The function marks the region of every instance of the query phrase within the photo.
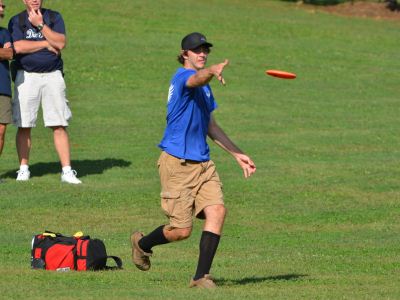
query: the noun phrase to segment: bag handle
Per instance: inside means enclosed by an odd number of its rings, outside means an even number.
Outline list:
[[[107,256],[107,260],[108,258],[112,258],[115,262],[118,265],[113,267],[107,266],[105,266],[105,269],[108,270],[122,269],[122,265],[123,265],[121,258],[120,258],[116,256]]]

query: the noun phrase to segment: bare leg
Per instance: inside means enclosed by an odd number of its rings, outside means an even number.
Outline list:
[[[20,165],[29,165],[29,155],[31,147],[31,128],[18,128],[16,138],[17,154],[18,152],[19,161]]]
[[[54,144],[59,157],[62,168],[63,167],[72,165],[70,163],[70,149],[69,138],[68,133],[65,127],[60,126],[58,127],[51,127],[53,131]]]
[[[225,218],[226,213],[226,209],[224,205],[214,205],[206,207],[204,210],[203,209],[206,219],[203,227],[203,231],[208,231],[218,235],[221,235]]]
[[[198,263],[195,275],[190,284],[191,287],[196,286],[207,288],[214,288],[215,284],[209,276],[212,263],[218,247],[223,226],[226,213],[226,208],[222,205],[213,205],[207,207],[203,210],[206,218],[203,229],[202,235],[200,240],[199,249],[200,250]]]
[[[185,228],[181,228],[165,229],[169,227],[167,226],[166,226],[163,228],[163,232],[166,239],[171,242],[177,241],[185,239],[189,237],[192,231],[192,227]]]
[[[205,208],[204,213],[206,217],[205,222],[203,227],[203,231],[208,231],[218,235],[221,235],[226,213],[226,209],[224,205],[213,205]],[[193,227],[185,228],[178,228],[168,229],[167,225],[163,230],[164,235],[170,242],[177,241],[188,238],[190,235]]]
[[[1,156],[4,144],[6,130],[6,126],[8,125],[5,124],[0,124],[0,154]]]

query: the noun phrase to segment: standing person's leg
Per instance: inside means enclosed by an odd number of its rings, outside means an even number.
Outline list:
[[[0,123],[0,157],[1,155],[3,150],[5,137],[6,128],[7,124]],[[1,178],[0,179],[0,183],[2,183],[3,182]]]
[[[55,148],[60,160],[61,166],[64,167],[69,166],[71,165],[70,160],[70,149],[69,138],[68,133],[65,127],[60,126],[50,127],[53,131],[53,136]]]
[[[72,184],[81,184],[81,182],[76,176],[76,171],[71,169],[70,153],[70,149],[69,136],[67,131],[65,127],[61,126],[56,126],[52,127],[53,132],[53,136],[55,148],[57,153],[59,157],[62,168],[61,181]]]
[[[75,176],[77,175],[76,171],[71,168],[70,151],[70,146],[68,133],[65,127],[61,126],[55,126],[50,128],[53,130],[53,136],[55,148],[57,153],[59,157],[62,168],[61,181],[72,184],[81,184],[81,181]]]
[[[29,165],[29,157],[31,146],[31,128],[18,128],[16,138],[16,144],[19,161],[20,165]]]
[[[0,122],[0,155],[1,155],[3,150],[5,138],[6,128],[7,125],[5,124],[1,124]]]
[[[69,136],[66,127],[68,126],[68,122],[72,116],[66,97],[66,88],[64,79],[60,71],[55,71],[45,75],[46,82],[44,87],[42,90],[42,103],[43,115],[45,126],[51,128],[53,131],[53,136],[55,148],[59,157],[62,168],[61,181],[72,184],[80,184],[81,182],[76,176],[76,171],[71,168]]]
[[[5,136],[7,124],[11,123],[12,121],[11,97],[3,95],[0,95],[0,156],[2,153],[5,141]]]
[[[6,128],[7,124],[4,124],[0,123],[0,155],[1,155],[3,150],[5,138]]]
[[[17,131],[16,138],[16,145],[19,161],[20,167],[18,172],[17,181],[26,181],[30,179],[29,162],[29,157],[31,146],[31,128],[23,128],[19,127]]]
[[[16,138],[16,145],[20,166],[17,177],[17,181],[26,181],[30,179],[29,162],[31,146],[31,129],[36,126],[37,115],[39,108],[41,95],[40,90],[41,90],[40,77],[35,73],[31,73],[20,70],[17,73],[14,86],[14,97],[12,105],[12,111],[14,124],[18,127]]]

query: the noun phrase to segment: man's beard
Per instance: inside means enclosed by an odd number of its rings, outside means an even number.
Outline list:
[[[0,15],[0,19],[3,19],[4,17],[4,13],[1,13]]]

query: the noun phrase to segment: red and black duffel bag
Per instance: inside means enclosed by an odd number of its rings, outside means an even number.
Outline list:
[[[61,234],[47,231],[44,233],[35,235],[32,240],[31,265],[33,269],[40,269],[61,271],[78,270],[76,271],[99,270],[122,269],[122,261],[119,257],[113,256],[108,256],[106,250],[104,243],[98,239],[91,239],[90,236],[84,236],[81,234],[76,234],[72,237],[64,236]],[[112,258],[115,262],[117,266],[113,267],[107,266],[107,258]]]

